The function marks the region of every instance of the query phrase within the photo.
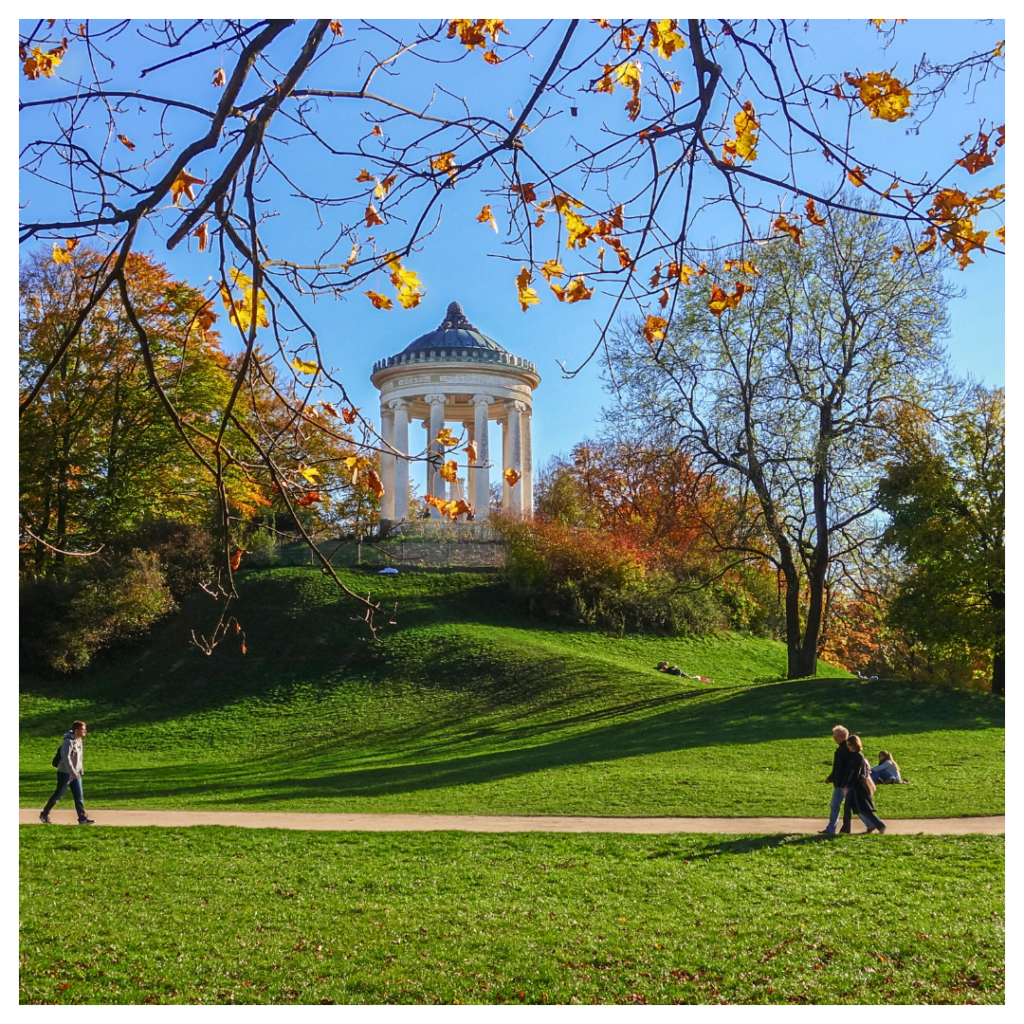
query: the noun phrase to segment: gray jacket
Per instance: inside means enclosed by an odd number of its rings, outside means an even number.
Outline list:
[[[56,771],[78,778],[83,773],[83,743],[81,738],[76,738],[72,729],[65,734],[61,747],[61,757]]]

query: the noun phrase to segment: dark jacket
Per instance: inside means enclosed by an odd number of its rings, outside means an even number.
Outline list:
[[[851,752],[849,764],[842,785],[848,788],[854,810],[858,813],[864,813],[877,814],[869,781],[871,765],[862,754]]]
[[[855,754],[851,752],[845,742],[837,745],[833,760],[832,772],[826,781],[832,782],[834,786],[847,786],[845,779],[854,762]]]

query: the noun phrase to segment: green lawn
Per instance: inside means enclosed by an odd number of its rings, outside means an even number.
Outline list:
[[[246,656],[229,640],[209,658],[188,643],[189,629],[209,633],[217,610],[208,597],[197,598],[133,649],[71,681],[22,680],[20,804],[40,807],[52,787],[51,750],[73,717],[88,719],[86,793],[88,807],[179,807],[283,810],[640,815],[821,815],[831,792],[823,783],[834,748],[828,729],[838,720],[863,735],[869,755],[886,746],[894,753],[911,784],[880,789],[877,800],[882,818],[1002,813],[1004,806],[1003,703],[986,695],[886,682],[864,683],[822,665],[820,679],[782,681],[786,653],[779,643],[736,636],[689,639],[605,635],[541,625],[511,608],[494,574],[422,572],[390,578],[344,570],[350,585],[398,605],[398,624],[382,646],[363,641],[353,608],[318,571],[296,566],[241,573],[242,596],[235,610],[248,637]],[[713,681],[701,684],[653,670],[662,658]]]
[[[1001,837],[854,836],[846,838],[432,833],[320,833],[214,828],[33,828],[21,828],[20,1002],[25,1003],[710,1003],[1001,1003],[1004,997],[1003,842]]]

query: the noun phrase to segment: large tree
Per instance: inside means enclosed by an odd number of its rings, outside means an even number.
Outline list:
[[[832,212],[821,226],[805,234],[801,248],[777,241],[756,250],[756,264],[738,254],[731,268],[741,279],[732,291],[722,278],[713,287],[722,298],[716,317],[707,317],[703,295],[692,290],[662,339],[643,324],[624,332],[612,356],[612,378],[624,411],[659,432],[671,430],[698,467],[713,471],[757,510],[758,532],[730,539],[729,547],[776,566],[785,586],[789,677],[815,674],[827,587],[873,536],[871,514],[876,508],[875,485],[881,470],[883,412],[895,402],[930,404],[944,391],[943,351],[936,339],[944,332],[946,286],[935,261],[891,262],[893,235],[866,212]]]
[[[895,66],[889,44],[916,29],[888,19],[858,26],[879,41],[876,66],[860,69],[816,58],[814,25],[777,20],[642,19],[508,23],[492,18],[421,23],[255,20],[84,21],[26,20],[21,36],[22,242],[52,251],[54,261],[88,238],[109,257],[71,318],[62,345],[21,398],[23,416],[35,404],[99,302],[114,294],[135,328],[135,341],[170,421],[190,443],[196,438],[152,370],[148,335],[137,319],[127,281],[130,256],[141,246],[214,248],[219,263],[206,297],[223,302],[244,353],[211,437],[212,454],[195,460],[226,503],[225,473],[238,462],[227,430],[260,333],[301,385],[299,405],[347,402],[344,375],[324,357],[307,313],[307,296],[349,294],[380,309],[416,307],[424,293],[421,250],[432,245],[442,213],[455,208],[469,228],[508,226],[500,258],[511,261],[507,280],[525,311],[540,301],[543,275],[547,301],[584,302],[600,286],[615,298],[594,337],[596,352],[615,317],[632,306],[656,332],[696,271],[684,259],[714,231],[746,244],[780,236],[794,241],[829,208],[849,206],[841,191],[846,182],[879,200],[871,215],[902,227],[899,246],[909,264],[915,249],[940,251],[964,266],[988,247],[1002,250],[1001,114],[990,107],[968,139],[951,132],[946,155],[933,166],[920,167],[912,147],[899,153],[886,140],[942,124],[935,112],[965,87],[995,107],[1001,100],[987,85],[1004,67],[999,31],[951,61],[915,56],[913,65]],[[263,447],[262,485],[287,486]],[[473,190],[470,210],[447,200]],[[299,481],[285,501],[302,500]]]
[[[888,610],[889,620],[937,656],[969,658],[980,651],[992,658],[992,693],[1005,694],[1005,397],[1003,389],[973,388],[966,406],[937,429],[929,429],[927,421],[915,416],[898,416],[900,444],[878,488],[880,506],[892,517],[881,542],[895,549],[912,570],[900,587]]]

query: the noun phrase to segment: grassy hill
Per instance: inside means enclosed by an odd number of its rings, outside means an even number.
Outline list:
[[[824,678],[784,681],[785,651],[778,643],[735,635],[689,639],[605,635],[542,625],[510,607],[496,574],[432,571],[383,578],[349,567],[343,574],[352,588],[398,605],[397,622],[382,645],[366,641],[354,609],[316,569],[292,565],[242,573],[236,613],[247,635],[247,655],[229,639],[208,658],[188,642],[190,628],[209,634],[220,610],[202,594],[135,647],[82,676],[67,681],[23,680],[21,698],[21,804],[40,807],[52,786],[52,748],[73,717],[88,720],[86,793],[89,807],[179,807],[281,810],[648,815],[819,815],[827,805],[832,723],[841,722],[863,736],[869,756],[884,746],[892,751],[912,784],[879,790],[882,818],[1003,812],[1003,703],[983,695],[885,682],[863,683],[838,669],[819,668]],[[667,676],[653,668],[662,659],[712,680],[706,684]]]

